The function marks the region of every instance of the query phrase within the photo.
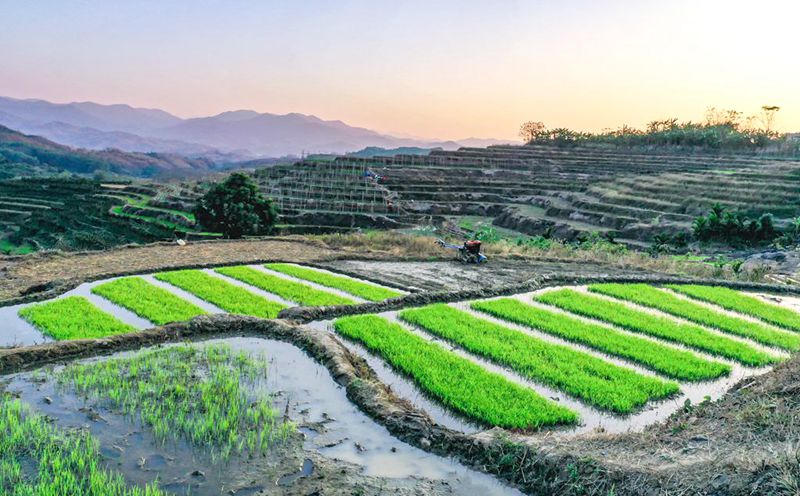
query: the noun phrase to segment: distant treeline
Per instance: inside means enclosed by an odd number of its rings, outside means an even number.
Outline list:
[[[622,146],[673,146],[722,150],[756,151],[769,147],[778,152],[800,153],[800,142],[773,130],[774,120],[779,107],[773,106],[763,106],[760,114],[746,117],[740,111],[709,109],[703,122],[681,122],[676,118],[651,121],[644,130],[625,125],[615,130],[607,130],[597,133],[575,131],[567,128],[548,129],[542,122],[528,121],[520,127],[520,136],[529,144],[546,144],[560,146],[566,146],[580,144],[606,144]]]

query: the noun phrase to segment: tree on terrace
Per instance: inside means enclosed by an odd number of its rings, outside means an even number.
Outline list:
[[[244,235],[255,235],[269,233],[277,217],[277,212],[270,199],[264,198],[257,186],[248,175],[241,173],[233,173],[223,182],[212,185],[210,189],[199,201],[195,209],[195,215],[197,220],[203,228],[215,232],[221,232],[226,238],[240,238]]]
[[[541,122],[528,121],[520,127],[519,135],[526,143],[530,143],[538,138],[542,137],[547,133],[547,129],[545,125]]]

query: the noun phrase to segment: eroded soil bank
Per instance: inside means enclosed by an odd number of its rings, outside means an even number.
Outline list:
[[[333,379],[345,388],[349,399],[397,438],[426,451],[452,457],[473,468],[493,474],[531,494],[795,494],[800,484],[800,466],[797,448],[800,441],[800,358],[794,357],[767,374],[743,380],[717,402],[688,406],[666,421],[634,434],[606,435],[601,433],[561,440],[542,434],[513,433],[495,429],[474,434],[462,434],[435,423],[428,415],[399,398],[380,381],[364,360],[350,353],[332,334],[280,321],[266,321],[252,318],[221,315],[198,317],[193,321],[105,339],[50,343],[39,346],[0,351],[0,372],[7,373],[74,358],[104,354],[161,343],[224,336],[248,335],[287,341],[302,349],[327,369]]]

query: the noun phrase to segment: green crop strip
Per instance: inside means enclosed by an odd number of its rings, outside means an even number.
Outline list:
[[[172,284],[230,313],[254,316],[264,318],[275,318],[285,306],[262,297],[219,278],[198,270],[181,270],[154,274],[155,279]]]
[[[136,328],[121,321],[91,304],[86,298],[78,296],[70,296],[43,303],[28,306],[19,310],[19,315],[42,332],[58,340],[63,340],[93,338],[99,338],[121,333],[134,332]]]
[[[690,352],[653,342],[653,341],[629,335],[608,327],[582,321],[577,318],[528,305],[516,299],[506,298],[497,300],[479,301],[472,303],[471,307],[499,318],[518,323],[567,340],[583,344],[607,353],[631,360],[662,374],[678,380],[697,381],[713,379],[730,373],[731,367],[722,363],[705,360]]]
[[[55,374],[59,385],[72,388],[77,394],[99,401],[107,402],[121,414],[138,417],[144,425],[150,427],[158,441],[182,438],[199,447],[210,448],[213,456],[227,459],[232,453],[253,455],[266,453],[272,445],[285,439],[294,429],[293,424],[282,422],[280,413],[273,408],[271,395],[251,393],[258,381],[266,376],[268,364],[265,360],[255,359],[243,352],[233,353],[229,347],[221,345],[198,347],[183,345],[140,353],[131,358],[110,359],[91,363],[70,365]]]
[[[680,391],[677,384],[645,376],[568,347],[550,343],[515,330],[479,318],[445,304],[437,304],[417,309],[406,310],[399,313],[401,318],[449,341],[453,342],[467,350],[509,367],[524,376],[561,389],[598,407],[620,413],[628,413],[641,406],[651,399],[667,397]]]
[[[795,331],[800,331],[800,314],[787,308],[765,302],[759,299],[728,288],[713,286],[683,285],[668,285],[669,288],[691,297],[715,304],[732,311],[755,317],[778,326]]]
[[[365,282],[316,270],[311,268],[282,263],[266,264],[267,268],[295,277],[340,290],[369,301],[382,301],[386,299],[401,296],[400,292]]]
[[[136,277],[118,279],[93,287],[91,291],[117,304],[158,325],[163,325],[168,323],[188,320],[198,315],[207,313],[202,309],[164,289],[149,283],[143,279]]]
[[[768,327],[759,323],[754,322],[716,312],[704,306],[678,297],[670,293],[645,284],[599,284],[589,286],[590,291],[651,307],[676,316],[730,333],[749,338],[761,343],[774,346],[793,351],[800,349],[800,335]]]
[[[214,270],[219,273],[236,279],[268,292],[273,293],[287,300],[306,306],[322,306],[345,305],[356,303],[353,300],[314,288],[310,286],[274,275],[246,266],[237,266],[235,267],[223,267]]]
[[[59,430],[44,416],[33,412],[16,398],[4,393],[0,395],[0,494],[14,496],[52,495],[119,496],[160,496],[164,495],[154,484],[145,487],[127,486],[122,475],[104,469],[97,443],[86,430]]]
[[[765,353],[743,343],[716,334],[696,325],[679,323],[673,319],[649,314],[621,303],[567,289],[544,292],[535,299],[541,302],[553,305],[571,312],[611,323],[634,332],[638,332],[682,344],[720,356],[736,360],[751,366],[761,366],[780,361],[778,357]]]
[[[337,319],[334,323],[335,330],[346,337],[363,343],[367,348],[381,356],[396,369],[410,376],[420,388],[452,409],[488,425],[519,429],[532,429],[548,425],[576,423],[578,418],[574,412],[542,397],[534,391],[514,383],[499,374],[489,372],[480,366],[412,333],[401,326],[374,315],[360,315]]]

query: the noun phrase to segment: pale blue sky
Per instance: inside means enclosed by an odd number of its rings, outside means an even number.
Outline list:
[[[547,125],[597,130],[622,124],[642,125],[650,119],[670,116],[699,120],[708,106],[731,107],[754,114],[763,103],[783,106],[778,122],[784,129],[800,129],[800,66],[797,62],[797,1],[777,0],[756,2],[712,0],[634,1],[302,1],[190,0],[142,1],[0,0],[0,47],[0,95],[60,101],[92,101],[162,108],[184,117],[206,115],[241,108],[280,113],[301,112],[393,133],[443,138],[461,138],[469,136],[514,137],[522,120],[543,120]]]

